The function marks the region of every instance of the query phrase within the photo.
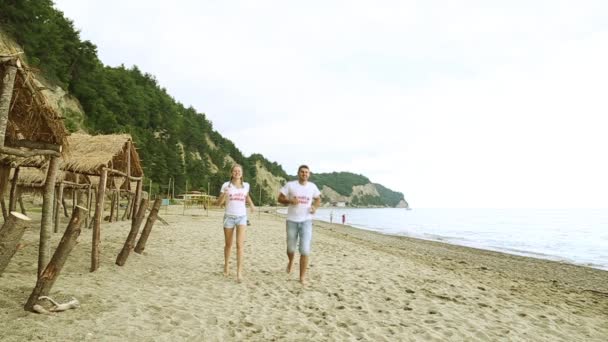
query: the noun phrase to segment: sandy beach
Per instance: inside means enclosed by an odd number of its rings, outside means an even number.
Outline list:
[[[223,235],[221,225],[222,210],[205,211],[174,206],[159,212],[169,225],[157,221],[143,255],[132,253],[123,267],[114,264],[130,229],[130,220],[102,225],[101,268],[90,274],[91,230],[85,228],[49,296],[63,302],[75,297],[81,302],[80,308],[51,315],[40,315],[24,311],[23,306],[35,285],[39,223],[33,224],[22,239],[26,246],[18,251],[0,279],[0,340],[7,341],[394,341],[608,341],[608,272],[572,265],[401,237],[392,237],[339,225],[319,222],[315,224],[308,286],[304,287],[298,282],[296,274],[286,275],[285,236],[284,219],[272,213],[254,214],[248,229],[245,248],[245,279],[241,284],[235,281],[235,251],[231,277],[223,277]],[[62,234],[53,234],[55,246]]]

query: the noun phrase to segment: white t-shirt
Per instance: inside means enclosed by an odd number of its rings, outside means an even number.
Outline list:
[[[313,215],[309,212],[314,198],[320,197],[320,192],[314,183],[308,182],[304,185],[302,185],[297,181],[291,181],[285,184],[279,191],[289,199],[298,198],[299,203],[296,205],[290,204],[288,207],[287,220],[294,222],[301,222],[313,219]]]
[[[220,189],[221,193],[225,192],[225,189],[228,188],[228,192],[226,200],[225,214],[239,216],[243,216],[247,214],[246,207],[246,201],[250,186],[247,182],[243,182],[243,188],[238,188],[230,182],[225,182]]]

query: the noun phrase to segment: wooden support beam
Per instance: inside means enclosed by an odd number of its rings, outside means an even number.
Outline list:
[[[92,246],[91,266],[90,271],[92,272],[96,271],[99,267],[100,249],[100,228],[101,222],[103,218],[103,208],[106,184],[107,182],[107,170],[103,170],[100,178],[99,185],[97,192],[96,207],[93,223]]]
[[[148,204],[148,199],[142,199],[136,216],[132,223],[132,227],[121,251],[117,257],[116,262],[117,265],[122,266],[125,264],[128,257],[130,253],[134,248],[135,244],[135,240],[139,231],[141,225],[145,216],[146,211]]]
[[[22,196],[21,191],[18,191],[18,202],[20,206],[21,212],[23,215],[27,215],[26,208],[25,210],[25,205],[24,205]]]
[[[91,210],[92,198],[92,188],[91,184],[88,184],[88,187],[86,195],[87,197],[86,203],[86,207],[88,211],[85,220],[85,227],[89,227],[90,214]]]
[[[138,210],[138,206],[141,199],[142,187],[142,180],[138,180],[136,186],[135,197],[133,201],[133,207],[131,213],[131,218],[134,219]]]
[[[22,150],[5,146],[0,147],[0,153],[17,156],[26,158],[29,157],[44,155],[59,157],[61,156],[61,153],[55,151],[49,150],[31,149],[33,150]]]
[[[16,74],[17,72],[17,67],[12,60],[4,61],[1,62],[5,63],[5,72],[2,76],[2,83],[0,83],[0,148],[4,147],[6,135],[6,130],[8,123],[10,105],[12,98]],[[18,60],[14,56],[13,60]]]
[[[151,211],[149,215],[146,223],[135,248],[134,251],[139,254],[143,252],[152,228],[157,218],[158,214],[161,204],[162,200],[161,198],[157,198],[154,203]]]
[[[50,240],[53,222],[53,211],[52,213],[54,199],[55,185],[60,162],[59,157],[51,157],[48,168],[43,193],[43,202],[39,246],[38,269],[39,276],[44,270],[51,257],[50,246]]]
[[[81,232],[81,226],[82,218],[87,210],[83,207],[77,206],[73,212],[71,218],[62,238],[53,255],[51,260],[37,279],[36,285],[26,303],[24,309],[28,311],[33,311],[33,307],[37,302],[39,297],[48,295],[51,289],[58,277],[69,255],[73,248],[77,243],[77,239]]]
[[[14,141],[6,146],[15,148],[24,147],[33,150],[43,150],[54,151],[58,153],[62,153],[62,146],[56,144],[37,142],[24,139],[20,140]]]
[[[14,169],[13,176],[11,183],[11,186],[9,200],[9,212],[15,211],[16,207],[17,195],[17,186],[20,168],[18,167]]]
[[[28,217],[17,212],[11,212],[8,218],[0,229],[0,276],[16,252],[18,244],[23,236],[26,229],[31,221]]]
[[[130,209],[130,207],[132,203],[132,196],[129,192],[127,195],[127,202],[125,210],[121,219],[122,220],[124,221],[128,216],[128,213]]]
[[[54,216],[54,227],[53,232],[57,234],[61,220],[60,209],[63,204],[65,210],[64,200],[63,197],[64,187],[63,182],[59,182],[58,186],[56,189],[56,196]]]

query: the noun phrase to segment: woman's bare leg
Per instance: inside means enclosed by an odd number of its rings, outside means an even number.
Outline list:
[[[237,229],[236,235],[237,255],[237,280],[239,283],[242,279],[243,260],[244,248],[244,242],[246,234],[246,225],[238,225],[236,229]]]
[[[225,243],[224,252],[225,261],[224,266],[224,276],[228,276],[229,274],[229,265],[231,249],[232,245],[234,228],[224,228]]]

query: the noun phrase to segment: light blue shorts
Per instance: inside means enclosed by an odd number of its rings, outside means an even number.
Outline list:
[[[238,216],[225,214],[223,220],[223,227],[231,229],[239,225],[247,225],[247,215]]]
[[[299,239],[299,249],[300,255],[304,256],[308,256],[311,252],[312,230],[312,220],[309,220],[301,222],[294,222],[289,220],[286,222],[287,242],[287,252],[291,254],[295,252]]]

